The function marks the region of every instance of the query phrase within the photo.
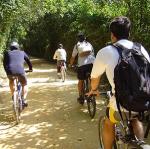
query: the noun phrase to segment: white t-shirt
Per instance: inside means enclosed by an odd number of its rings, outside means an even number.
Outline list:
[[[57,59],[58,62],[58,60],[62,60],[66,61],[66,57],[67,55],[65,49],[61,48],[60,48],[56,50],[54,55],[53,58],[53,59]]]
[[[82,41],[84,42],[79,42],[75,45],[72,53],[72,57],[76,57],[78,53],[79,55],[80,53],[89,51],[92,53],[90,55],[82,57],[78,56],[78,64],[79,68],[80,66],[89,64],[93,63],[95,59],[93,46],[88,42],[86,41]]]
[[[110,45],[108,46],[107,46],[101,49],[97,54],[95,61],[93,65],[93,68],[91,74],[91,78],[96,78],[103,74],[105,71],[107,76],[107,77],[110,84],[112,88],[112,92],[114,93],[115,92],[114,75],[114,68],[115,68],[117,64],[119,59],[119,55],[117,49],[114,47]],[[133,46],[133,42],[132,42],[128,40],[123,39],[116,42],[122,45],[127,48],[131,49]],[[143,46],[141,47],[141,51],[146,58],[150,61],[149,55],[148,54],[146,50],[145,50]]]

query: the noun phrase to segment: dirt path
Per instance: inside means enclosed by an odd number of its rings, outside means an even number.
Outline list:
[[[28,75],[29,88],[29,92],[28,97],[29,107],[24,110],[22,114],[22,120],[20,124],[16,126],[13,125],[14,120],[13,119],[12,104],[10,99],[10,95],[8,87],[0,88],[0,149],[64,149],[98,149],[98,135],[97,128],[98,114],[100,111],[101,106],[99,105],[99,109],[97,109],[97,113],[94,119],[92,121],[88,114],[86,106],[81,106],[76,102],[77,94],[77,89],[76,87],[77,83],[76,76],[68,72],[68,77],[66,82],[64,83],[57,79],[55,65],[51,65],[44,61],[43,60],[33,59],[34,72]]]
[[[95,117],[92,121],[89,116],[86,105],[82,106],[79,105],[76,100],[77,98],[77,83],[76,76],[72,72],[68,72],[66,82],[61,82],[57,77],[56,72],[55,65],[51,65],[47,62],[43,60],[36,59],[32,59],[34,69],[33,73],[28,74],[29,90],[28,99],[29,107],[25,109],[22,113],[22,122],[18,125],[14,125],[13,112],[12,107],[12,103],[10,99],[10,94],[7,81],[6,83],[5,81],[6,87],[0,88],[0,149],[98,149],[99,144],[98,139],[98,131],[97,127],[98,119],[99,115],[102,115],[104,110],[102,112],[103,106],[103,100],[97,99],[97,112]],[[150,142],[150,136],[149,134],[148,142]]]

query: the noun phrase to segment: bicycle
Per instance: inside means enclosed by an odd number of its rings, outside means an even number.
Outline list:
[[[91,96],[89,96],[89,97],[85,94],[89,92],[90,86],[90,73],[87,73],[86,76],[87,76],[85,80],[83,82],[82,99],[83,97],[82,101],[79,101],[80,104],[83,105],[85,101],[86,101],[89,114],[91,118],[95,118],[94,117],[96,113],[96,102],[95,95]]]
[[[146,144],[145,143],[145,142],[138,139],[134,134],[133,129],[131,124],[131,120],[129,120],[128,119],[127,124],[126,126],[123,121],[121,121],[115,124],[115,140],[113,145],[113,149],[150,149],[150,145]],[[102,132],[104,124],[105,118],[107,117],[103,116],[101,116],[99,117],[98,126],[99,138],[100,144],[100,148],[103,149],[104,149],[103,141],[102,136]],[[147,135],[149,130],[148,129],[149,126],[148,125],[145,133],[145,137],[149,136]],[[110,94],[106,93],[108,98],[110,98]],[[107,102],[108,104],[108,100],[107,98]]]
[[[95,118],[94,117],[96,113],[96,101],[95,96],[91,96],[89,97],[85,94],[89,92],[90,88],[90,73],[88,73],[86,75],[86,79],[84,80],[83,81],[82,95],[81,93],[82,98],[81,100],[77,99],[77,102],[82,105],[84,105],[85,100],[86,101],[89,114],[91,118]],[[73,66],[69,66],[69,68],[73,68],[74,72],[77,72],[78,67],[76,66],[78,65],[71,65]]]
[[[14,77],[14,89],[15,89],[12,99],[13,97],[13,108],[16,122],[17,125],[20,121],[21,119],[21,113],[24,108],[23,104],[22,93],[22,86],[19,80],[17,75],[15,76]],[[27,70],[25,71],[26,73],[31,72],[30,70]]]

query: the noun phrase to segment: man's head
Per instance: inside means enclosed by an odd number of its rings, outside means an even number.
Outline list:
[[[18,50],[19,48],[19,44],[16,42],[12,42],[10,45],[10,49],[13,50]]]
[[[58,44],[58,48],[63,48],[63,44],[59,43],[61,44]]]
[[[130,20],[126,17],[125,16],[122,16],[114,18],[110,24],[110,31],[113,35],[114,36],[115,36],[117,40],[124,39],[128,39],[130,32],[131,24]]]
[[[85,36],[83,32],[79,32],[77,35],[78,41],[83,42],[85,40]]]

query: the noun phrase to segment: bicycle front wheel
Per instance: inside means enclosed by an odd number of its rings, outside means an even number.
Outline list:
[[[99,120],[98,121],[98,132],[99,138],[100,148],[103,149],[104,149],[103,139],[102,136],[102,132],[104,124],[105,118],[104,116],[100,116]]]
[[[100,149],[104,149],[103,139],[102,136],[102,132],[104,128],[105,116],[100,116],[99,120],[98,121],[98,133],[99,137]],[[116,143],[116,140],[113,145],[113,149],[118,149],[118,147]]]
[[[20,122],[20,111],[19,98],[18,100],[19,97],[17,93],[14,93],[13,100],[13,107],[15,119],[17,124]]]
[[[91,118],[94,118],[96,111],[96,100],[94,96],[91,97],[90,96],[87,100],[87,103],[89,114]]]

